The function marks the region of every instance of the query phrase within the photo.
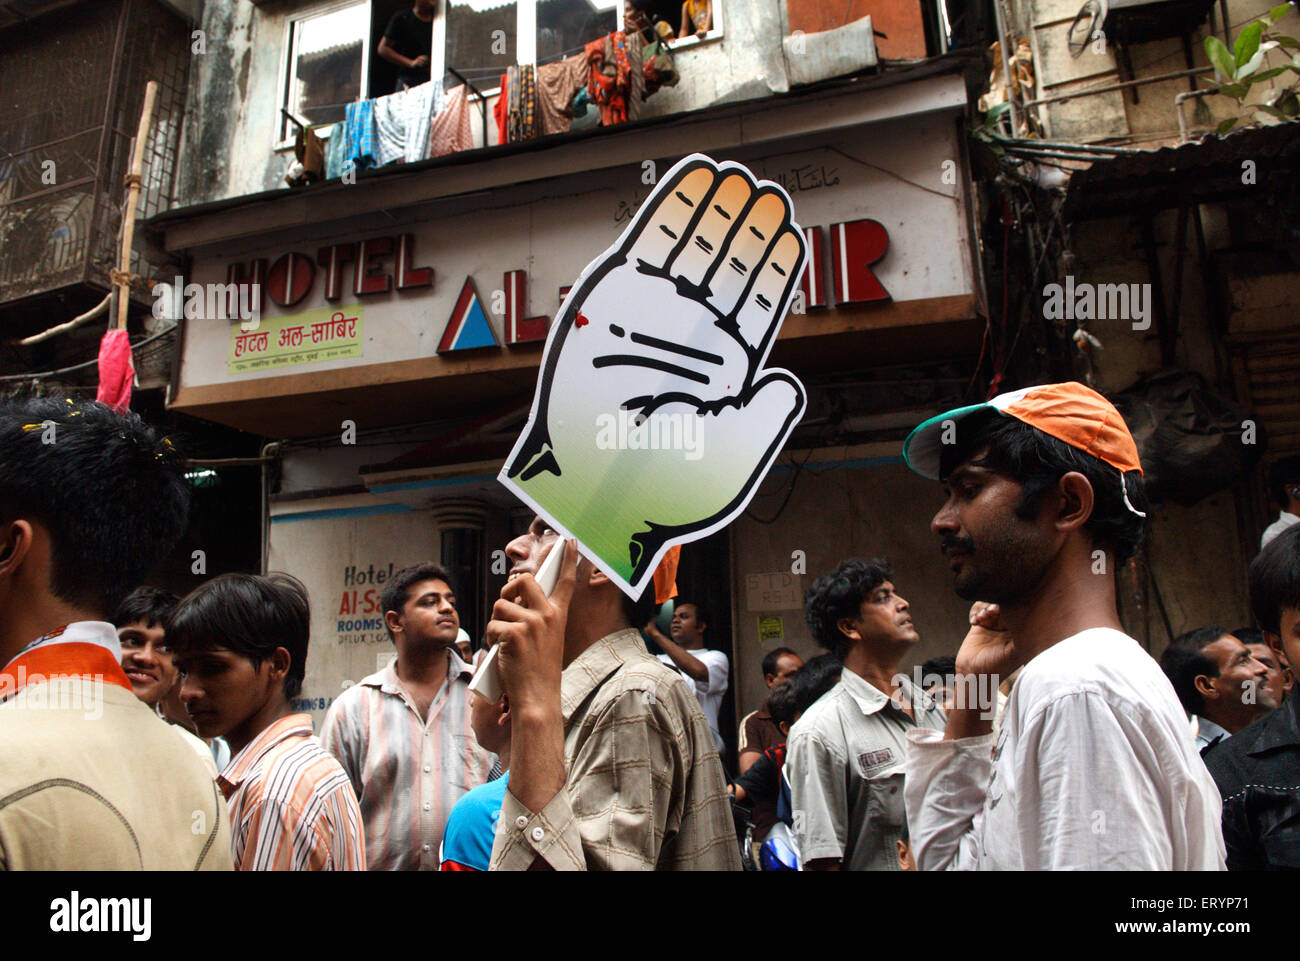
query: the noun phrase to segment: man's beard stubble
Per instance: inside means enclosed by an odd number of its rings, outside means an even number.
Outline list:
[[[1034,593],[1051,560],[1034,534],[1033,526],[1013,516],[998,518],[996,525],[980,536],[980,544],[976,546],[973,538],[945,538],[943,545],[972,551],[965,558],[960,571],[954,578],[954,592],[964,600],[1010,605]]]

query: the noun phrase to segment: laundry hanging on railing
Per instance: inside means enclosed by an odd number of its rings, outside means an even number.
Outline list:
[[[568,132],[571,128],[573,116],[572,106],[573,100],[578,91],[585,88],[589,81],[589,69],[584,54],[574,57],[541,65],[536,68],[537,112],[539,133],[543,135]]]
[[[436,157],[473,148],[474,142],[471,121],[471,112],[466,85],[460,84],[446,96],[443,107],[433,118],[428,135],[429,157]]]
[[[376,131],[375,146],[375,160],[378,167],[399,161],[414,162],[428,157],[430,124],[441,106],[442,96],[442,80],[432,80],[374,100],[373,111]]]
[[[375,166],[375,129],[373,101],[364,100],[348,104],[345,110],[345,119],[341,124],[337,124],[334,131],[335,137],[341,134],[336,160],[338,167],[337,175],[342,175],[350,168],[356,172]]]
[[[623,31],[617,31],[586,45],[585,55],[589,69],[588,94],[601,110],[602,125],[608,126],[626,122],[629,118],[629,101],[632,97],[632,71],[626,35]]]

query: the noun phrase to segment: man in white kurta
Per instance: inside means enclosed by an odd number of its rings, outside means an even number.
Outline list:
[[[1181,707],[1157,663],[1130,637],[1118,631],[1096,627],[1060,641],[1027,663],[1013,688],[996,743],[993,734],[947,741],[942,730],[911,730],[905,790],[913,850],[919,869],[1042,870],[1077,869],[1146,870],[1220,870],[1224,856],[1219,828],[1221,802],[1189,734]]]
[[[913,853],[918,869],[1013,869],[1223,870],[1220,798],[1200,758],[1173,688],[1155,661],[1122,628],[1116,608],[1115,573],[1135,550],[1142,536],[1146,503],[1137,448],[1121,416],[1105,398],[1079,383],[1034,386],[936,417],[913,432],[903,446],[908,465],[924,476],[943,480],[949,499],[930,524],[953,573],[955,592],[974,603],[970,631],[957,654],[958,696],[943,731],[910,730],[904,796]],[[996,736],[992,732],[994,697],[1000,679],[1021,667]]]

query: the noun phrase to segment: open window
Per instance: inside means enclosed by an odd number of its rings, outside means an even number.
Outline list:
[[[293,20],[289,25],[287,73],[283,104],[290,114],[308,125],[334,123],[344,119],[347,104],[369,96],[368,69],[370,58],[370,3],[363,0],[323,8]],[[293,139],[295,126],[282,115],[279,124],[281,145]]]

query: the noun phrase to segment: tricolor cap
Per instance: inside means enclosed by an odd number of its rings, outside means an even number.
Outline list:
[[[982,409],[991,408],[1006,416],[1013,417],[1113,466],[1123,474],[1134,470],[1142,472],[1136,444],[1121,414],[1106,398],[1082,383],[1069,382],[1030,387],[1001,394],[984,403],[958,408],[929,419],[913,430],[904,442],[903,453],[906,464],[917,473],[934,481],[940,478],[941,455],[946,434],[954,430],[957,422]],[[1125,503],[1134,514],[1146,516],[1130,504],[1124,489]]]

